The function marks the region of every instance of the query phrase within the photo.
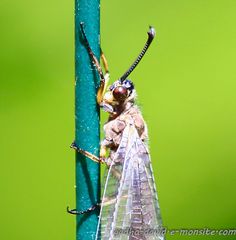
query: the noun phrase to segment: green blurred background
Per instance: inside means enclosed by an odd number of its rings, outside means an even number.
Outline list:
[[[157,37],[146,56],[130,78],[135,82],[139,98],[138,101],[149,127],[150,143],[151,152],[158,189],[164,225],[169,228],[212,228],[227,229],[236,227],[236,191],[235,187],[236,149],[236,95],[236,46],[236,0],[182,0],[114,1],[102,0],[101,5],[101,42],[110,64],[111,77],[113,81],[124,72],[134,59],[144,43],[149,23],[156,27]],[[69,204],[72,208],[75,204],[74,183],[74,153],[69,146],[74,137],[74,1],[12,1],[2,0],[0,4],[1,54],[0,62],[1,72],[0,84],[1,92],[0,124],[1,128],[1,176],[0,187],[1,225],[0,239],[66,240],[75,239],[75,218],[66,214],[65,208]],[[187,237],[175,235],[167,239],[236,239],[236,236],[211,236]]]

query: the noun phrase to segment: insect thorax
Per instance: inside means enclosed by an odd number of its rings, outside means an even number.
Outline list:
[[[114,119],[110,118],[109,118],[108,122],[104,125],[105,137],[103,144],[110,148],[112,150],[116,150],[120,143],[121,137],[122,137],[122,133],[126,126],[131,123],[132,121],[140,137],[143,141],[147,140],[147,128],[145,122],[139,109],[136,105],[132,105],[130,108],[123,112],[115,118]]]

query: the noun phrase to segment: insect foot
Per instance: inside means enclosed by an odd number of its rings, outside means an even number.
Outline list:
[[[70,210],[69,207],[68,205],[67,207],[67,212],[74,215],[80,215],[92,212],[93,211],[101,205],[97,203],[98,204],[96,204],[85,210],[81,211],[79,211],[75,209]]]

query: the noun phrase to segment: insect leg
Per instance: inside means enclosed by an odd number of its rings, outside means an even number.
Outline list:
[[[82,149],[78,147],[75,143],[76,142],[73,142],[70,147],[77,151],[78,152],[89,158],[95,162],[100,163],[104,163],[104,159],[102,158],[100,158],[90,153],[89,152]]]
[[[103,159],[96,156],[76,146],[75,142],[73,142],[70,147],[89,158],[95,162],[99,163],[103,163],[104,161]],[[78,215],[80,215],[88,213],[93,211],[99,206],[101,205],[98,203],[85,210],[79,211],[76,209],[74,209],[70,210],[68,206],[67,208],[67,212],[71,214]]]
[[[93,211],[98,207],[101,205],[97,203],[97,204],[94,205],[87,209],[82,211],[78,211],[77,209],[72,209],[70,210],[68,206],[67,208],[67,212],[71,214],[78,215],[80,215],[88,213]]]
[[[99,105],[102,101],[108,84],[110,75],[109,72],[108,67],[108,63],[104,54],[101,48],[101,59],[105,70],[104,81],[102,81],[100,82],[100,86],[97,93],[97,101]]]
[[[101,48],[100,50],[101,54],[101,58],[105,71],[106,74],[109,73],[108,64],[107,60]]]
[[[99,163],[103,163],[101,164],[105,163],[109,168],[109,165],[106,160],[105,155],[106,157],[107,148],[105,146],[101,146],[100,153],[100,157],[98,157],[76,146],[75,142],[73,142],[70,147],[77,151],[78,152],[89,158],[93,161]],[[112,169],[113,175],[119,179],[120,177],[120,173],[118,172],[114,169]]]
[[[84,24],[82,21],[80,24],[81,30],[88,52],[93,63],[97,69],[98,72],[100,77],[100,85],[97,94],[97,101],[99,105],[102,101],[109,78],[108,64],[106,59],[102,51],[101,52],[101,59],[103,63],[105,71],[105,76],[102,71],[102,67],[100,66],[99,62],[96,57],[91,48],[84,30]]]

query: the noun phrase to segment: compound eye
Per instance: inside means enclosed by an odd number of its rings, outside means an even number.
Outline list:
[[[121,86],[116,87],[113,91],[113,96],[118,102],[122,102],[126,100],[124,99],[126,99],[128,95],[128,91],[125,87]]]

